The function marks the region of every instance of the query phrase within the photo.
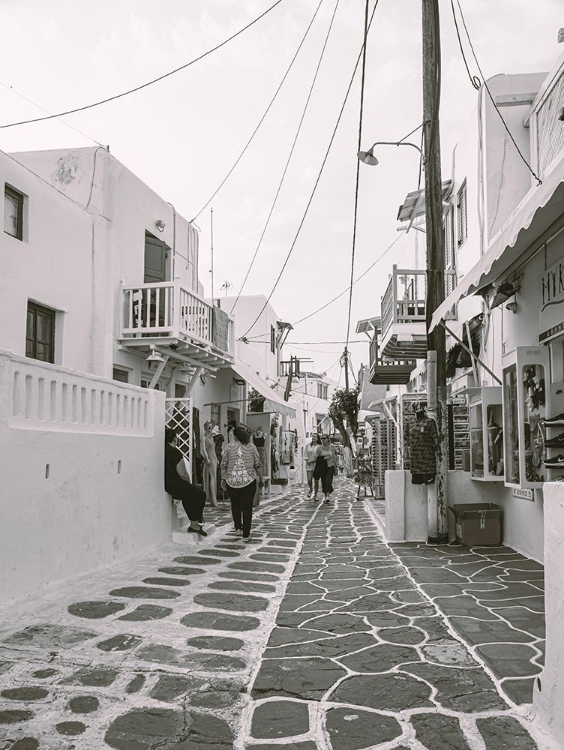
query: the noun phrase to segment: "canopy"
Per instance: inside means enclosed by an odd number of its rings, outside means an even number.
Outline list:
[[[296,410],[288,405],[283,399],[282,395],[277,393],[250,367],[238,359],[231,366],[232,369],[253,388],[265,398],[264,407],[264,411],[270,411],[293,417],[296,417]]]
[[[435,311],[433,315],[429,331],[433,330],[446,315],[462,298],[479,290],[499,278],[528,248],[542,234],[564,213],[564,160],[561,160],[540,185],[532,188],[527,194],[513,213],[493,239],[488,250]]]

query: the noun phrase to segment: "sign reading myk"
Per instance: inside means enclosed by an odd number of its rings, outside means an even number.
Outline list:
[[[540,278],[540,292],[541,300],[539,318],[539,342],[544,342],[563,332],[564,328],[564,308],[562,304],[564,300],[564,258],[545,271]]]

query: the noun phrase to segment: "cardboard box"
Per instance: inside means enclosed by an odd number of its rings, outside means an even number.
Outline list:
[[[455,529],[456,541],[467,546],[478,546],[483,545],[492,546],[501,544],[501,527],[503,512],[500,507],[492,503],[478,503],[476,504],[460,504],[449,507],[455,517]]]

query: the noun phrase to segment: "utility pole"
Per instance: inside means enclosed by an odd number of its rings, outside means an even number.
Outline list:
[[[344,367],[345,381],[345,389],[348,393],[349,389],[349,378],[348,367],[349,363],[348,358],[348,349],[346,346],[340,361],[341,366]]]
[[[429,521],[428,542],[436,544],[448,543],[447,504],[448,453],[447,448],[448,431],[447,426],[446,373],[446,335],[443,326],[437,326],[431,334],[429,328],[433,313],[445,299],[445,261],[442,200],[439,117],[441,54],[439,16],[439,0],[422,0],[423,64],[423,102],[425,169],[426,262],[427,276],[426,318],[428,357],[428,375],[427,392],[429,416],[436,420],[438,439],[437,472],[435,485],[429,485]]]

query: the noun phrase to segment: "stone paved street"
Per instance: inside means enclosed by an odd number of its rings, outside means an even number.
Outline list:
[[[383,750],[548,750],[550,746],[531,720],[529,700],[542,649],[542,569],[509,549],[428,548],[424,545],[386,546],[367,503],[354,501],[356,486],[340,479],[331,505],[315,505],[300,488],[266,502],[257,515],[251,546],[234,537],[225,510],[208,514],[220,527],[208,539],[191,539],[183,546],[172,543],[141,558],[46,591],[44,597],[4,612],[0,626],[0,749],[5,750],[100,750],[107,746],[121,750],[220,750],[282,746],[287,750],[354,750],[373,747]]]

